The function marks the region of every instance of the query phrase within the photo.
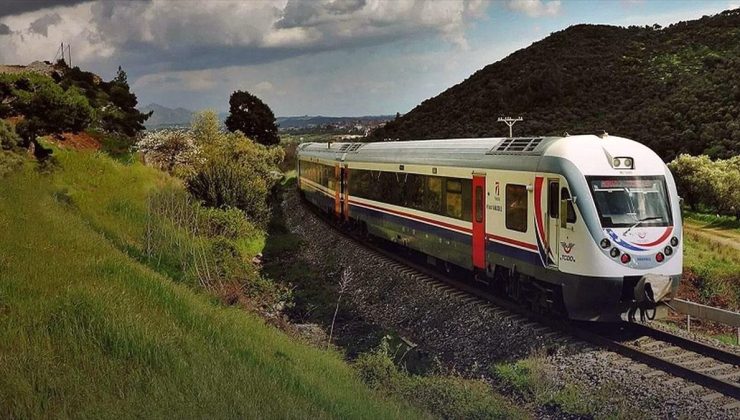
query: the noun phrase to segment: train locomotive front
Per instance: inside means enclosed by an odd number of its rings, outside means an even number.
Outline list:
[[[298,187],[306,201],[331,217],[356,227],[373,236],[405,246],[425,255],[429,262],[448,268],[454,266],[470,271],[474,279],[504,292],[514,299],[539,310],[562,314],[571,319],[609,322],[644,317],[652,318],[663,303],[673,298],[682,272],[682,250],[680,210],[674,180],[663,161],[644,145],[621,137],[588,135],[563,137],[460,139],[369,143],[304,143],[298,149]]]

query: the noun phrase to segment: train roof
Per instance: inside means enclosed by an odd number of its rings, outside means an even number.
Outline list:
[[[299,146],[300,155],[325,160],[341,162],[359,162],[411,164],[507,169],[518,170],[536,170],[543,157],[550,157],[570,160],[581,167],[591,167],[597,172],[615,156],[630,156],[644,161],[649,160],[651,165],[659,163],[659,171],[663,171],[663,162],[652,150],[635,141],[615,136],[575,135],[562,137],[469,138],[455,139],[396,141],[368,143],[304,143]],[[607,159],[597,159],[600,155]]]

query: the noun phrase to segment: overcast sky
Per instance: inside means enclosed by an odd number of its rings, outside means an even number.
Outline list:
[[[274,0],[221,1],[155,0],[148,1],[0,0],[0,64],[26,64],[35,60],[53,60],[61,42],[71,45],[72,63],[110,80],[120,64],[127,71],[130,83],[142,105],[154,102],[170,107],[227,109],[229,93],[238,89],[251,91],[267,102],[278,115],[360,115],[405,113],[426,99],[465,79],[477,70],[559,30],[578,23],[602,23],[620,25],[669,24],[739,7],[740,0],[699,1],[623,0],[603,1],[513,0],[489,1],[484,0],[436,1],[406,0]]]

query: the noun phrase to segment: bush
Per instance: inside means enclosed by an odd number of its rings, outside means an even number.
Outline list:
[[[5,150],[13,150],[19,145],[20,139],[15,130],[13,126],[0,119],[0,149]]]
[[[237,239],[241,237],[248,237],[256,235],[256,229],[248,220],[243,212],[236,208],[227,207],[225,208],[202,208],[200,211],[201,231],[205,234],[212,237],[221,236],[230,239]]]
[[[181,130],[157,130],[159,131],[149,132],[136,143],[135,149],[142,153],[145,163],[174,175],[186,178],[193,174],[193,167],[199,155],[199,148],[196,144],[193,136],[189,131]]]
[[[207,206],[216,207],[235,207],[244,211],[250,219],[260,226],[264,226],[268,222],[269,216],[269,208],[267,200],[270,185],[266,179],[259,178],[253,170],[240,162],[223,159],[212,161],[207,165],[200,167],[188,181],[187,185],[190,192]]]
[[[678,192],[693,211],[697,211],[700,206],[720,214],[732,215],[740,220],[740,191],[737,187],[740,183],[740,155],[724,160],[720,159],[713,161],[707,156],[693,156],[682,154],[667,165],[675,177]]]

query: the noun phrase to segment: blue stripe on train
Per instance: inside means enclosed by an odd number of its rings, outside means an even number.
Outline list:
[[[385,220],[422,232],[439,236],[446,239],[464,243],[472,246],[472,237],[452,230],[432,225],[376,210],[358,206],[350,203],[351,209],[351,215],[363,215],[378,219]],[[541,266],[542,264],[537,253],[524,250],[500,243],[487,240],[486,251],[491,252],[535,265]]]
[[[303,190],[306,199],[318,207],[320,210],[325,211],[330,208],[334,208],[335,203],[334,199],[320,192],[313,190],[307,189]]]
[[[351,208],[350,215],[358,214],[367,216],[398,224],[411,229],[441,237],[448,240],[459,242],[472,246],[472,238],[471,236],[448,229],[399,216],[364,207],[361,207],[350,203]]]
[[[536,252],[532,252],[490,240],[487,240],[486,251],[515,259],[539,266],[543,265],[542,264],[539,256]]]

